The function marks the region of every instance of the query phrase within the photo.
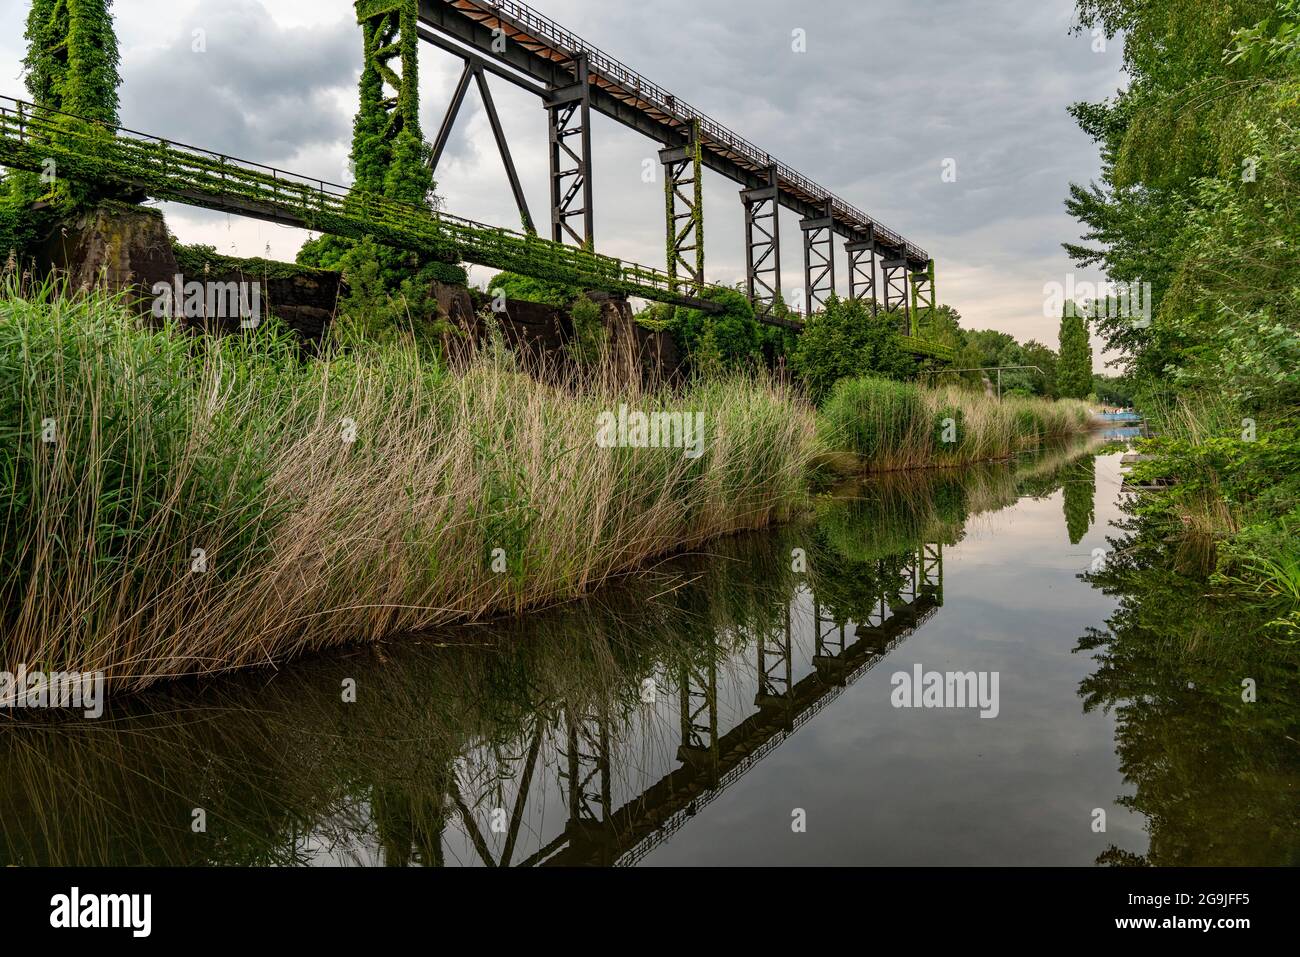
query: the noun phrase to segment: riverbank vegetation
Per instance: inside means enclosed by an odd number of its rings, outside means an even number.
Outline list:
[[[1276,604],[1280,635],[1300,635],[1296,580],[1300,552],[1300,316],[1300,2],[1293,0],[1080,0],[1080,28],[1124,36],[1124,59],[1131,83],[1111,101],[1073,107],[1080,126],[1097,140],[1103,159],[1102,183],[1072,188],[1069,210],[1088,227],[1083,243],[1066,246],[1080,266],[1101,266],[1114,283],[1150,282],[1153,311],[1151,323],[1104,315],[1095,326],[1122,361],[1136,400],[1158,435],[1143,449],[1156,457],[1138,468],[1138,477],[1170,481],[1167,491],[1146,496],[1142,509],[1185,543],[1180,556],[1196,555],[1204,571],[1216,571],[1218,587]]]
[[[1093,415],[1086,402],[1012,397],[1001,399],[954,386],[931,388],[882,378],[866,377],[840,380],[820,410],[817,433],[826,452],[850,456],[855,466],[868,472],[955,465],[1005,458],[1053,439],[1085,433],[1093,426]]]
[[[819,414],[797,388],[759,371],[722,371],[649,393],[596,363],[561,387],[525,374],[498,342],[453,371],[415,341],[348,341],[311,360],[273,320],[238,337],[206,338],[173,327],[151,328],[99,294],[72,296],[54,284],[24,287],[12,272],[0,297],[0,426],[4,533],[0,545],[0,604],[5,610],[4,661],[39,663],[48,671],[105,671],[116,689],[140,689],[162,678],[263,664],[317,649],[513,613],[571,599],[661,556],[728,533],[783,521],[802,509],[818,452],[875,471],[997,459],[1087,426],[1086,407],[1038,400],[997,400],[955,388],[930,389],[881,379],[843,380]],[[666,433],[636,432],[637,413],[672,426]],[[621,423],[601,442],[601,419]]]
[[[779,521],[800,504],[814,427],[812,412],[771,381],[740,375],[693,383],[676,392],[646,394],[596,381],[567,390],[545,386],[515,370],[507,353],[485,353],[455,375],[414,348],[354,348],[321,361],[302,361],[291,341],[266,326],[252,335],[206,340],[169,329],[146,330],[105,299],[56,296],[50,287],[21,294],[10,286],[0,316],[0,428],[5,433],[0,601],[5,617],[4,661],[52,670],[105,671],[114,687],[134,690],[164,677],[265,663],[301,652],[564,601],[659,555],[717,535]],[[622,405],[646,414],[696,415],[705,432],[697,458],[682,448],[599,447],[595,441],[597,417]]]

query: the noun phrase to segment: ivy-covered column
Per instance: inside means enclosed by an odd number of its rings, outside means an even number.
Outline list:
[[[910,336],[919,336],[921,323],[930,318],[936,305],[935,266],[934,260],[930,259],[925,270],[911,273],[911,317]]]
[[[688,140],[684,145],[674,146],[660,151],[660,160],[664,167],[667,235],[667,260],[671,291],[678,291],[681,275],[689,280],[688,290],[698,296],[704,288],[704,258],[702,148],[698,120],[692,120],[688,128]]]
[[[363,34],[363,69],[360,84],[360,103],[354,126],[352,157],[356,187],[397,200],[426,205],[433,188],[433,176],[429,164],[430,148],[424,141],[419,119],[417,0],[356,0],[355,9]]]
[[[62,130],[77,136],[77,150],[87,149],[87,136],[109,138],[118,121],[119,52],[110,8],[113,0],[33,0],[26,23],[27,56],[24,61],[26,87],[35,107],[60,114],[49,118],[52,139]],[[17,177],[13,199],[30,203],[37,200],[70,213],[103,198],[87,184],[74,182],[61,176],[57,167],[46,168],[41,174]]]

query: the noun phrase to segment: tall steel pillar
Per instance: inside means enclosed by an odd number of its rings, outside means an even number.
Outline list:
[[[666,148],[659,153],[665,174],[667,241],[667,258],[670,290],[676,292],[680,285],[679,274],[687,277],[689,291],[697,295],[702,292],[704,285],[703,198],[702,153],[698,120],[692,120],[686,144]]]
[[[423,140],[419,119],[418,36],[417,4],[406,0],[359,0],[354,4],[357,20],[362,29],[363,47],[363,72],[361,113],[377,123],[376,133],[383,142],[382,148],[352,157],[356,164],[354,175],[359,188],[378,191],[382,188],[391,154],[400,134],[407,132],[419,141]]]
[[[681,742],[678,752],[678,760],[706,769],[711,781],[716,777],[719,760],[719,742],[717,704],[717,649],[712,638],[708,651],[709,659],[702,668],[690,662],[682,664],[679,677],[680,691]]]
[[[911,336],[919,336],[922,318],[930,318],[936,306],[935,275],[935,260],[930,259],[924,271],[914,271],[910,273],[911,297]]]
[[[825,205],[824,216],[802,220],[800,225],[804,238],[805,286],[808,299],[808,311],[810,315],[824,305],[835,291],[834,222],[832,201],[828,199]]]
[[[781,276],[779,230],[779,190],[776,167],[772,165],[767,172],[768,185],[742,190],[740,194],[745,207],[746,220],[747,290],[757,317],[766,316],[772,312],[781,293]]]
[[[813,665],[824,678],[833,684],[842,686],[845,682],[845,667],[844,654],[846,647],[846,625],[823,616],[822,607],[814,597],[815,647]]]
[[[792,665],[793,649],[790,607],[786,603],[784,628],[775,634],[772,629],[766,629],[759,637],[757,644],[758,679],[759,685],[755,702],[760,708],[783,707],[788,709],[791,704],[791,691],[793,687]]]
[[[938,605],[943,605],[943,547],[941,542],[922,544],[922,591],[931,594]]]
[[[610,749],[608,717],[603,713],[577,712],[567,704],[564,709],[567,743],[562,752],[567,764],[559,773],[568,805],[569,819],[567,827],[572,839],[587,841],[598,839],[612,812]]]
[[[910,273],[908,263],[904,255],[900,253],[900,258],[882,260],[880,264],[883,283],[883,303],[886,313],[900,313],[898,331],[906,335],[911,335],[911,326],[909,317],[910,285],[909,277]]]
[[[546,98],[549,123],[552,224],[552,241],[564,244],[567,236],[574,244],[594,250],[594,214],[591,166],[591,124],[589,70],[586,56],[580,54],[573,60],[576,81],[573,85],[550,91]],[[580,221],[582,232],[574,228],[573,220]]]
[[[876,296],[876,247],[874,235],[874,226],[868,228],[867,238],[848,242],[845,246],[848,258],[849,296],[851,300],[869,301],[874,315],[878,310],[879,306]]]

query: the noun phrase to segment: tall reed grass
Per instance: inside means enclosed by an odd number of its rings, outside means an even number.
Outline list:
[[[719,535],[779,521],[800,503],[814,432],[813,412],[775,383],[741,376],[667,392],[639,394],[600,380],[570,390],[545,386],[515,370],[508,354],[483,355],[455,375],[406,348],[360,351],[320,361],[300,361],[291,342],[270,331],[213,341],[139,327],[113,301],[66,297],[50,287],[26,292],[11,285],[0,296],[0,483],[3,535],[0,545],[1,669],[104,671],[115,690],[138,690],[166,677],[252,666],[331,646],[367,641],[570,599],[661,554]],[[596,417],[623,402],[642,412],[701,412],[706,430],[702,456],[689,459],[680,448],[600,448]]]
[[[1004,458],[1054,438],[1085,433],[1092,427],[1093,414],[1086,403],[1072,400],[1056,401],[1010,397],[1000,400],[954,387],[926,388],[910,383],[867,377],[841,381],[819,411],[818,433],[820,445],[827,453],[851,456],[858,466],[872,472],[959,464]]]

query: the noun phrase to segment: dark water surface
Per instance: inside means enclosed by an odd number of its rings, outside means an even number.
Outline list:
[[[1162,539],[1124,516],[1119,451],[1081,455],[1076,449],[978,469],[888,478],[819,498],[814,517],[779,529],[719,542],[588,600],[520,621],[315,658],[278,671],[174,688],[111,708],[100,722],[30,723],[0,728],[0,864],[986,864],[1300,864],[1300,688],[1293,651],[1270,639],[1266,623],[1216,601],[1195,575],[1172,572]],[[996,717],[981,717],[978,707],[895,708],[893,675],[921,670],[997,675]],[[342,701],[345,680],[356,680],[357,703]],[[1253,680],[1258,700],[1241,700],[1245,678]]]

